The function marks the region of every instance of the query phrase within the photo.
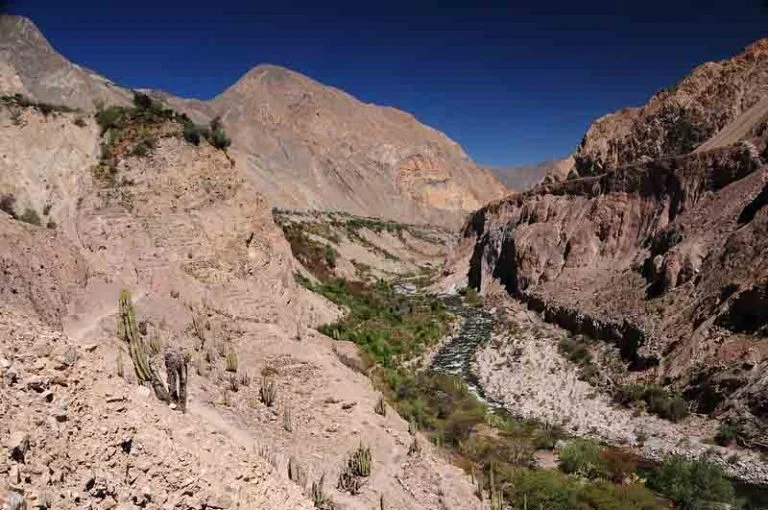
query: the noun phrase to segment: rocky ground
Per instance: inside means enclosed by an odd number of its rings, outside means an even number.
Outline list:
[[[183,141],[179,125],[164,121],[136,127],[128,122],[112,140],[113,169],[100,153],[98,127],[90,116],[60,111],[46,116],[34,108],[0,107],[0,148],[7,157],[0,162],[0,195],[13,195],[13,215],[0,212],[0,297],[0,359],[4,376],[0,428],[1,460],[0,501],[13,510],[49,499],[53,508],[310,508],[311,485],[325,475],[324,493],[340,508],[375,508],[383,497],[387,509],[477,508],[470,478],[427,445],[419,457],[408,457],[408,424],[393,412],[383,418],[373,410],[379,396],[359,369],[356,348],[324,337],[312,329],[339,316],[342,310],[296,283],[295,273],[301,270],[264,200],[224,153],[203,142],[198,146]],[[116,336],[119,293],[130,290],[145,344],[184,349],[189,355],[189,403],[187,414],[168,408],[137,383],[126,343]],[[372,473],[356,496],[335,489],[339,473],[349,453],[362,443],[372,450]],[[259,398],[264,376],[276,386],[276,401],[269,407]],[[133,154],[138,135],[155,137],[150,154]],[[290,458],[303,474],[290,481],[287,465]],[[162,353],[153,353],[149,362],[163,373]],[[387,249],[397,251],[396,238],[385,237]],[[39,221],[24,212],[35,211]]]
[[[491,340],[476,353],[473,369],[487,395],[517,416],[535,419],[564,427],[568,432],[578,437],[590,437],[609,444],[631,448],[650,460],[660,460],[669,455],[678,454],[691,458],[706,458],[722,466],[727,473],[753,483],[766,483],[768,479],[768,465],[758,453],[735,447],[723,448],[710,443],[717,429],[718,421],[694,414],[677,424],[642,412],[617,406],[605,392],[580,378],[578,367],[559,352],[558,343],[566,332],[544,322],[537,314],[526,309],[523,305],[507,298],[501,304],[507,323],[496,328]]]

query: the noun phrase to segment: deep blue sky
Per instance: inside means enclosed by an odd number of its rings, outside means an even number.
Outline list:
[[[62,54],[127,86],[163,89],[178,95],[210,99],[258,63],[280,64],[345,90],[365,101],[394,106],[408,111],[457,140],[478,163],[494,165],[520,164],[568,154],[578,143],[592,119],[625,106],[642,104],[658,89],[673,84],[699,63],[728,57],[759,37],[768,36],[768,0],[589,2],[467,2],[465,7],[445,7],[450,2],[386,1],[325,2],[243,1],[168,2],[143,0],[86,2],[55,0],[12,0],[7,6],[10,12],[30,16]]]

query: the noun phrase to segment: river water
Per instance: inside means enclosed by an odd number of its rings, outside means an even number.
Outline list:
[[[465,305],[460,296],[455,295],[443,296],[443,301],[450,312],[460,317],[461,321],[460,331],[441,345],[432,359],[430,369],[436,372],[458,376],[465,382],[471,392],[492,409],[498,409],[503,408],[500,404],[488,398],[471,369],[471,365],[474,354],[479,347],[490,340],[495,321],[494,315],[482,307],[474,307]]]
[[[448,310],[461,318],[460,330],[453,336],[442,343],[433,357],[429,368],[436,372],[458,376],[464,381],[470,391],[489,407],[492,412],[509,413],[502,404],[491,399],[486,395],[473,372],[471,367],[474,354],[482,345],[490,340],[495,323],[494,314],[481,306],[467,306],[459,295],[447,295],[442,298]],[[742,509],[768,510],[768,487],[748,484],[734,480],[737,497],[741,499]]]

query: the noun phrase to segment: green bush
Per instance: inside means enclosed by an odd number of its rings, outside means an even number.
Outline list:
[[[231,140],[222,129],[217,129],[211,131],[209,142],[215,147],[221,150],[226,150],[231,144]]]
[[[648,478],[649,487],[668,497],[682,509],[687,510],[710,509],[715,504],[731,504],[734,500],[734,490],[729,480],[725,478],[722,471],[719,467],[702,460],[687,460],[678,456],[668,458],[659,466],[653,470]]]
[[[577,439],[568,442],[562,447],[558,453],[560,460],[560,467],[565,473],[574,474],[585,477],[589,479],[594,479],[604,477],[605,471],[600,454],[601,450],[600,446],[597,442],[590,440]]]
[[[17,219],[24,222],[37,226],[41,226],[41,219],[39,215],[35,210],[30,208],[26,208],[23,214],[18,217]]]
[[[334,268],[336,267],[336,260],[337,256],[336,252],[332,246],[326,243],[325,249],[325,253],[324,255],[326,263],[329,267]]]
[[[723,446],[728,446],[739,440],[743,434],[741,428],[736,425],[727,423],[722,423],[719,427],[714,439],[717,444]]]
[[[183,128],[183,136],[186,141],[196,146],[200,145],[201,135],[200,128],[196,125],[190,121],[191,122],[185,122]]]
[[[99,109],[96,115],[96,120],[101,128],[101,133],[103,134],[110,129],[120,129],[124,114],[124,109],[118,106],[109,106],[111,107]]]
[[[519,508],[557,510],[656,510],[663,507],[657,502],[653,493],[640,484],[616,485],[603,481],[582,483],[577,479],[556,471],[546,470],[506,469],[502,467],[496,473],[497,485],[504,488],[505,499],[512,508]]]
[[[635,405],[640,402],[645,402],[649,412],[670,421],[677,422],[685,418],[689,413],[688,408],[688,404],[683,397],[664,388],[657,385],[642,385],[635,384],[618,387],[614,394],[614,401],[622,405],[628,406]]]
[[[151,98],[146,94],[138,92],[134,92],[133,103],[136,108],[140,110],[148,110],[152,108],[153,102]]]
[[[592,361],[592,356],[589,350],[580,342],[570,337],[564,337],[559,344],[559,351],[569,360],[577,364],[584,364]]]

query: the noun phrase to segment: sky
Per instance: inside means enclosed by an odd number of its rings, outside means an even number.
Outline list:
[[[25,14],[35,22],[54,47],[72,61],[92,69],[127,87],[161,89],[183,97],[208,99],[223,91],[251,68],[262,63],[282,65],[349,92],[361,100],[405,110],[459,142],[477,163],[493,166],[508,166],[565,156],[575,149],[592,120],[623,107],[642,105],[654,92],[676,83],[699,63],[727,58],[760,37],[768,36],[768,0],[626,1],[431,2],[412,0],[335,2],[247,1],[165,1],[131,0],[126,2],[39,0],[0,0],[11,14]]]

